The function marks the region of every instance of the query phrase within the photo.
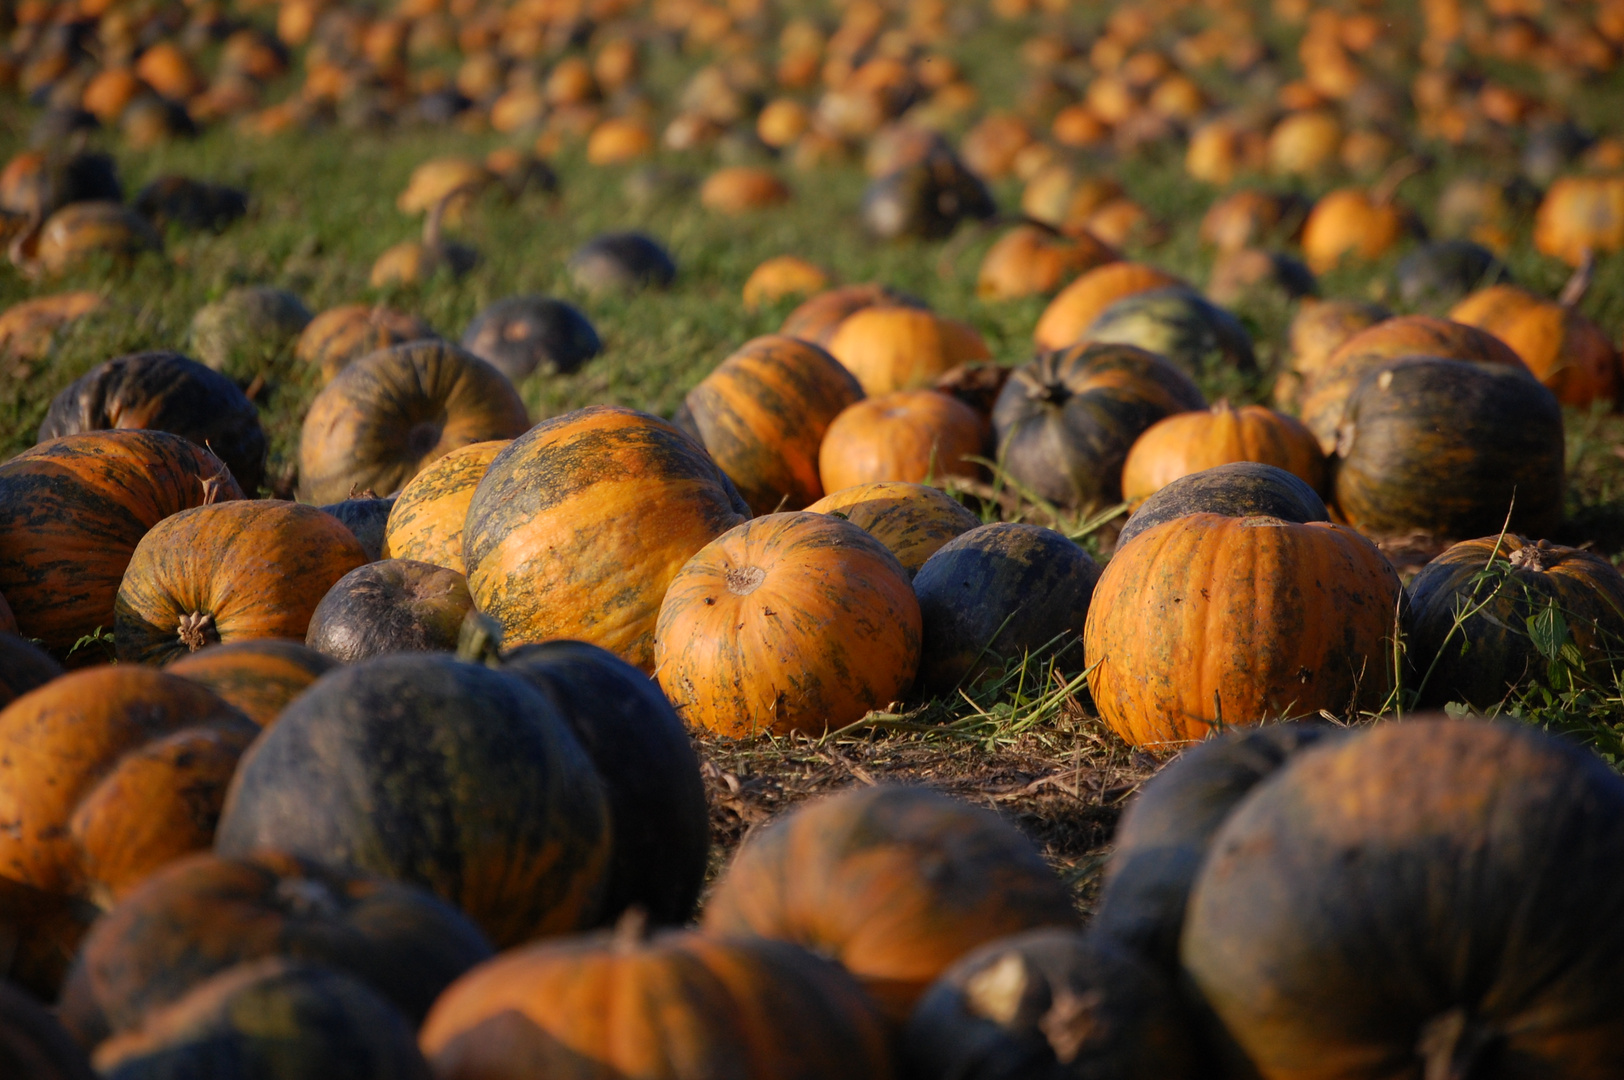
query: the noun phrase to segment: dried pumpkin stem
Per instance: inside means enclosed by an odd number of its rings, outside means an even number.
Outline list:
[[[177,631],[179,640],[192,652],[196,652],[208,643],[206,634],[213,626],[212,615],[200,611],[181,616]]]

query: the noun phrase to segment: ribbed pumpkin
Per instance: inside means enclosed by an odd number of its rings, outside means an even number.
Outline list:
[[[839,966],[786,943],[746,938],[720,939],[692,932],[672,932],[644,941],[629,926],[617,932],[537,945],[505,954],[465,975],[441,997],[424,1028],[421,1043],[440,1080],[523,1080],[545,1076],[633,1076],[650,1080],[703,1080],[720,1075],[744,1080],[797,1080],[839,1076],[859,1080],[888,1080],[892,1074],[887,1032],[868,997]]]
[[[1116,547],[1120,549],[1138,534],[1165,521],[1192,513],[1215,513],[1230,517],[1269,516],[1300,523],[1331,520],[1321,496],[1302,479],[1276,466],[1253,462],[1235,462],[1208,468],[1171,481],[1137,506],[1118,534]]]
[[[327,309],[311,319],[300,334],[295,349],[296,359],[319,370],[324,383],[331,382],[341,370],[357,359],[383,349],[421,339],[434,339],[438,336],[428,324],[414,316],[382,307],[357,304]]]
[[[1123,465],[1122,483],[1123,497],[1134,509],[1173,480],[1220,465],[1236,462],[1254,462],[1278,466],[1298,476],[1318,492],[1326,489],[1326,461],[1312,433],[1295,419],[1253,404],[1233,409],[1224,401],[1208,411],[1194,411],[1172,415],[1151,426],[1135,441]]]
[[[779,329],[779,333],[809,341],[826,348],[843,321],[854,313],[870,307],[897,307],[928,308],[923,301],[883,285],[871,283],[837,287],[814,295],[790,312]]]
[[[701,923],[706,933],[751,935],[790,941],[840,961],[872,993],[890,1019],[900,1024],[930,983],[967,951],[1010,934],[1047,926],[1076,927],[1078,918],[1067,891],[1027,838],[993,812],[927,789],[884,784],[852,789],[803,804],[747,840],[712,892]]]
[[[1522,1075],[1597,1080],[1624,1074],[1624,1025],[1611,990],[1624,982],[1624,880],[1616,871],[1624,857],[1624,781],[1587,750],[1523,725],[1440,719],[1385,724],[1296,757],[1238,806],[1215,836],[1190,898],[1181,951],[1187,976],[1250,1060],[1250,1072],[1270,1080],[1340,1080],[1349,1076],[1482,1077]]]
[[[1619,355],[1602,329],[1570,304],[1550,301],[1512,285],[1495,285],[1471,294],[1449,311],[1450,318],[1493,334],[1516,352],[1524,363],[1563,403],[1586,409],[1597,400],[1611,405],[1624,391],[1619,369]]]
[[[49,655],[27,640],[11,632],[0,632],[0,709],[23,694],[44,685],[62,674],[62,669]]]
[[[926,386],[943,373],[965,362],[990,359],[991,354],[981,336],[968,324],[912,307],[875,305],[861,309],[842,320],[828,342],[828,351],[850,372],[870,396]]]
[[[272,500],[245,500],[202,506],[170,516],[153,528],[136,547],[117,594],[114,619],[115,646],[121,661],[161,664],[212,643],[259,638],[303,638],[316,605],[337,580],[368,561],[358,541],[338,520],[311,506]]]
[[[509,381],[492,366],[457,347],[433,340],[379,350],[350,364],[317,395],[304,419],[299,446],[299,499],[319,503],[336,502],[362,490],[392,495],[427,465],[457,446],[518,436],[531,426],[523,402]]]
[[[95,256],[108,256],[126,264],[142,253],[162,251],[163,241],[148,222],[133,211],[113,202],[78,202],[66,206],[52,214],[37,232],[24,238],[13,247],[14,257],[26,271],[48,275],[62,274]]]
[[[94,1080],[95,1075],[85,1054],[47,1009],[16,987],[0,980],[0,1069],[5,1075],[30,1080]]]
[[[464,536],[464,557],[470,589],[478,609],[501,622],[508,646],[572,637],[600,645],[646,671],[653,670],[654,624],[669,582],[695,552],[749,515],[748,507],[700,445],[664,421],[644,413],[615,406],[596,406],[545,421],[514,441],[492,463],[470,502]]]
[[[856,485],[836,491],[807,507],[808,511],[842,517],[873,535],[893,553],[911,578],[931,555],[952,538],[980,525],[980,519],[963,505],[937,488],[904,482],[878,482]]]
[[[993,414],[1000,463],[1009,474],[1047,499],[1064,506],[1085,507],[1113,504],[1121,498],[1121,467],[1133,443],[1149,426],[1171,414],[1206,407],[1206,402],[1190,378],[1166,360],[1136,347],[1119,345],[1080,345],[1045,354],[1014,371],[999,396]]]
[[[1277,377],[1272,396],[1277,405],[1293,409],[1299,406],[1304,386],[1313,380],[1324,367],[1332,353],[1353,335],[1391,317],[1391,312],[1379,304],[1341,299],[1306,300],[1293,317],[1288,330],[1289,354],[1286,368]]]
[[[0,589],[13,609],[21,634],[41,640],[50,649],[67,651],[83,636],[113,625],[114,601],[127,564],[141,537],[163,518],[209,499],[242,499],[243,493],[220,460],[181,436],[161,432],[125,430],[83,433],[40,444],[0,466]]]
[[[1080,341],[1083,333],[1104,310],[1119,300],[1136,293],[1184,284],[1179,278],[1142,263],[1130,262],[1112,262],[1084,273],[1059,293],[1041,315],[1034,332],[1034,343],[1039,350],[1063,349]]]
[[[1075,236],[1061,234],[1032,225],[1020,225],[1005,234],[987,251],[978,270],[976,292],[979,297],[990,300],[1012,299],[1030,295],[1051,293],[1079,274],[1118,260],[1120,256],[1111,248],[1085,231]]]
[[[1347,528],[1324,523],[1299,524],[1268,517],[1236,518],[1200,513],[1177,518],[1141,533],[1109,562],[1096,588],[1085,633],[1090,693],[1107,724],[1132,745],[1165,752],[1233,726],[1331,711],[1337,714],[1380,706],[1391,685],[1390,658],[1401,589],[1395,572],[1372,543]]]
[[[407,482],[390,511],[382,553],[383,557],[412,559],[463,572],[463,530],[473,492],[494,459],[512,440],[494,440],[457,447],[432,463]]]
[[[1252,372],[1257,368],[1249,334],[1235,317],[1186,286],[1172,286],[1142,291],[1117,301],[1101,312],[1082,332],[1079,342],[1132,345],[1154,353],[1170,361],[1192,376],[1225,372]]]
[[[550,702],[523,680],[441,654],[383,656],[333,672],[291,703],[237,772],[220,824],[215,851],[235,859],[266,848],[426,887],[473,919],[500,949],[542,935],[570,932],[591,924],[597,915],[610,855],[610,833],[601,783],[590,761]]]
[[[335,666],[335,662],[294,639],[263,638],[215,645],[182,656],[165,667],[165,671],[207,688],[262,727],[271,725],[287,704]]]
[[[661,606],[655,636],[654,665],[660,685],[688,726],[729,736],[836,730],[858,721],[868,712],[903,697],[920,662],[920,610],[906,573],[887,548],[859,527],[821,513],[770,514],[739,525],[700,550],[675,576]]]
[[[368,563],[343,575],[326,591],[310,616],[305,641],[308,646],[343,663],[352,663],[375,656],[394,652],[455,651],[464,622],[473,607],[464,576],[457,571],[413,560],[388,559]]]
[[[967,459],[985,454],[987,440],[986,422],[974,409],[948,394],[926,389],[886,393],[862,400],[843,410],[827,427],[816,459],[823,488],[832,491],[860,484],[889,481],[941,483],[947,476],[977,478],[981,467]]]
[[[863,397],[863,389],[847,369],[817,345],[783,335],[767,335],[745,343],[685,396],[685,409],[708,452],[735,485],[754,513],[768,513],[778,509],[799,510],[823,496],[825,490],[819,479],[819,450],[831,421]]]

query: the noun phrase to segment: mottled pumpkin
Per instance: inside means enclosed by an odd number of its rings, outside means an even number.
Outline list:
[[[1392,685],[1391,655],[1401,590],[1396,573],[1374,545],[1348,528],[1324,523],[1299,524],[1268,517],[1236,518],[1202,512],[1173,519],[1140,534],[1108,563],[1096,589],[1084,635],[1090,691],[1103,720],[1129,743],[1164,753],[1226,728],[1329,711],[1339,715],[1380,706]]]
[[[312,320],[312,315],[295,293],[268,286],[238,286],[194,313],[188,331],[188,348],[204,365],[235,378],[250,380],[264,372],[286,371],[285,360],[299,336]]]
[[[59,331],[102,307],[102,298],[94,292],[76,291],[26,300],[8,307],[0,316],[0,354],[28,361],[42,360],[50,355]]]
[[[1135,441],[1123,465],[1122,482],[1123,497],[1134,509],[1172,481],[1219,465],[1237,462],[1255,462],[1280,467],[1299,477],[1317,491],[1326,490],[1326,462],[1315,437],[1300,421],[1254,404],[1235,409],[1223,402],[1208,411],[1194,411],[1172,415],[1151,426]]]
[[[1624,390],[1624,381],[1620,377],[1618,353],[1602,328],[1568,304],[1546,300],[1513,285],[1495,285],[1469,295],[1448,312],[1451,319],[1478,327],[1505,342],[1562,403],[1586,409],[1597,400],[1611,406]]]
[[[264,728],[272,724],[285,706],[336,665],[334,661],[297,641],[277,638],[261,638],[214,645],[183,655],[165,667],[166,673],[179,676],[208,689]]]
[[[328,309],[311,318],[299,335],[295,348],[295,355],[298,361],[319,369],[323,383],[331,382],[337,374],[355,360],[383,349],[413,341],[439,337],[430,326],[415,316],[383,307],[354,304]]]
[[[1391,317],[1391,312],[1380,304],[1342,299],[1304,301],[1293,317],[1288,330],[1289,353],[1286,368],[1277,377],[1272,394],[1275,404],[1287,408],[1298,408],[1305,383],[1313,380],[1335,350],[1353,335]]]
[[[1624,1024],[1613,989],[1624,983],[1624,781],[1587,750],[1523,725],[1439,719],[1381,725],[1296,757],[1238,806],[1216,834],[1190,897],[1180,953],[1187,976],[1265,1080],[1337,1080],[1357,1076],[1545,1076],[1597,1080],[1624,1074]]]
[[[769,513],[779,509],[798,510],[825,494],[819,478],[818,456],[825,432],[836,417],[863,397],[863,389],[849,371],[819,346],[780,334],[753,339],[731,355],[685,396],[685,406],[693,426],[710,455],[733,482],[754,513]]]
[[[0,1073],[23,1080],[94,1080],[95,1075],[85,1054],[47,1009],[16,987],[0,980]]]
[[[55,276],[80,266],[87,260],[97,256],[110,257],[126,264],[141,254],[162,251],[164,243],[150,223],[132,210],[114,202],[90,201],[70,204],[52,214],[37,231],[25,237],[13,247],[13,257],[26,272]]]
[[[27,640],[12,632],[0,632],[0,709],[16,698],[60,676],[63,670],[49,655]]]
[[[808,511],[842,517],[869,532],[893,553],[912,579],[925,561],[951,539],[980,525],[980,519],[963,505],[939,489],[921,484],[890,481],[855,485],[835,491],[807,507]]]
[[[340,521],[359,542],[369,562],[382,558],[388,520],[397,497],[380,498],[364,495],[320,507],[322,511]]]
[[[654,624],[668,585],[692,554],[749,515],[748,506],[699,444],[664,421],[642,412],[614,406],[595,406],[545,421],[514,441],[493,460],[469,504],[464,536],[464,561],[475,606],[501,623],[508,646],[572,637],[600,645],[647,671],[653,670]]]
[[[465,975],[441,997],[423,1029],[421,1043],[440,1080],[526,1080],[546,1076],[633,1076],[650,1080],[703,1080],[720,1075],[744,1080],[810,1080],[838,1076],[855,1080],[889,1080],[892,1070],[887,1033],[871,1001],[840,966],[783,942],[672,931],[644,941],[629,929],[535,945],[503,955]]]
[[[488,440],[515,438],[531,426],[523,402],[507,378],[490,365],[457,347],[438,341],[426,341],[379,350],[348,365],[316,396],[304,420],[298,449],[300,501],[330,503],[367,489],[381,495],[394,494],[427,465],[457,447]]]
[[[1099,313],[1084,329],[1078,340],[1087,343],[1118,344],[1137,346],[1170,361],[1192,376],[1230,371],[1249,372],[1257,370],[1249,334],[1235,317],[1184,285],[1144,290],[1120,299]]]
[[[1080,274],[1120,259],[1117,252],[1085,231],[1075,236],[1063,234],[1033,225],[1020,225],[1003,235],[985,254],[977,274],[976,291],[979,297],[989,300],[1012,299],[1031,295],[1052,293]]]
[[[212,499],[242,499],[243,493],[219,459],[183,437],[162,432],[121,430],[74,434],[32,448],[0,466],[0,587],[14,613],[21,633],[65,653],[83,636],[113,626],[115,596],[133,551],[147,531],[169,515]]]
[[[1041,315],[1034,331],[1034,343],[1040,351],[1064,349],[1080,341],[1084,332],[1100,314],[1117,301],[1136,293],[1183,284],[1180,279],[1145,264],[1133,262],[1111,262],[1084,273],[1059,293]]]
[[[601,783],[591,763],[550,701],[522,680],[439,653],[382,656],[332,672],[291,703],[243,762],[232,785],[217,835],[216,852],[236,859],[266,848],[426,887],[468,914],[500,949],[537,936],[580,930],[596,918],[610,858],[610,831]]]
[[[589,319],[573,305],[558,299],[530,294],[504,298],[483,309],[469,324],[460,340],[464,349],[490,363],[515,383],[540,370],[543,374],[571,374],[603,349],[599,336]]]
[[[978,332],[968,324],[913,307],[870,305],[846,317],[831,336],[827,348],[870,396],[927,386],[938,376],[965,362],[990,359],[992,355]]]
[[[145,535],[132,556],[116,597],[114,621],[115,647],[121,662],[162,664],[215,642],[265,638],[303,638],[317,604],[337,580],[368,561],[358,541],[339,521],[312,506],[273,500],[242,500],[197,507],[166,518]]]
[[[365,564],[341,576],[328,590],[312,612],[305,639],[307,646],[340,662],[350,663],[391,652],[455,651],[463,623],[473,606],[463,574],[432,564],[403,559],[387,559]]]
[[[390,510],[382,552],[383,557],[412,559],[463,572],[463,531],[470,502],[476,487],[494,459],[511,440],[494,440],[457,447],[432,463],[407,482]]]
[[[887,548],[859,527],[824,514],[783,513],[746,521],[701,549],[675,576],[662,604],[655,634],[654,664],[660,686],[689,726],[729,736],[837,730],[902,697],[912,682],[920,658],[919,606],[904,570]]]
[[[835,491],[860,484],[891,481],[913,483],[942,482],[948,477],[978,478],[981,466],[971,459],[986,454],[987,424],[975,410],[954,397],[934,390],[926,389],[886,393],[856,402],[835,416],[824,435],[816,461],[824,489]]]
[[[843,321],[852,314],[870,307],[893,307],[900,306],[925,309],[929,306],[921,300],[883,285],[870,283],[837,287],[814,295],[790,312],[779,329],[780,334],[805,340],[826,348]]]
[[[993,812],[924,788],[884,784],[851,789],[801,805],[746,841],[711,893],[701,924],[706,933],[747,934],[790,941],[836,959],[863,982],[890,1019],[900,1024],[930,983],[967,951],[1012,933],[1049,926],[1076,927],[1078,920],[1070,895],[1028,839]]]
[[[1163,522],[1192,513],[1215,513],[1230,517],[1269,516],[1299,523],[1330,520],[1326,507],[1319,494],[1302,479],[1276,466],[1252,462],[1235,462],[1205,469],[1174,480],[1144,500],[1128,519],[1118,535],[1116,547],[1120,549],[1140,533]]]

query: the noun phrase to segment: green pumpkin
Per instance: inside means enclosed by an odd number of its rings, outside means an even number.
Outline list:
[[[1195,513],[1215,513],[1231,517],[1268,516],[1298,523],[1329,520],[1327,510],[1318,493],[1300,477],[1276,466],[1255,462],[1232,462],[1178,478],[1146,499],[1125,523],[1116,541],[1118,550],[1139,534],[1165,521]]]
[[[1224,370],[1252,373],[1257,369],[1250,336],[1235,317],[1187,287],[1173,286],[1133,294],[1114,303],[1101,312],[1082,334],[1082,342],[1132,345],[1167,358],[1192,377]]]

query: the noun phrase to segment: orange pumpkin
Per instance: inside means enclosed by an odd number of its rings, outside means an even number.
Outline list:
[[[869,283],[834,288],[814,295],[793,310],[785,319],[779,330],[781,334],[809,341],[826,348],[842,322],[852,314],[872,306],[903,306],[926,308],[924,302],[883,285]]]
[[[463,528],[474,491],[491,462],[512,440],[491,440],[455,448],[423,469],[406,484],[390,509],[380,557],[411,559],[463,572]]]
[[[962,363],[992,358],[983,338],[968,324],[915,308],[871,306],[858,311],[843,320],[828,342],[828,351],[855,376],[865,392],[871,396],[929,385],[934,379]]]
[[[807,507],[808,512],[822,513],[842,517],[873,535],[895,555],[911,579],[939,547],[982,523],[976,515],[938,488],[906,482],[884,481],[854,485],[835,491]]]
[[[1288,332],[1288,367],[1277,377],[1272,397],[1277,405],[1295,407],[1299,405],[1304,384],[1316,377],[1334,350],[1354,334],[1391,317],[1391,312],[1379,304],[1341,299],[1323,300],[1305,300],[1291,321]]]
[[[767,259],[754,269],[743,287],[743,298],[745,309],[750,312],[789,296],[816,293],[827,288],[830,280],[828,272],[813,264],[797,257],[785,255]]]
[[[1178,478],[1222,464],[1245,461],[1274,465],[1297,475],[1320,493],[1326,489],[1326,460],[1313,434],[1298,420],[1253,404],[1234,409],[1223,401],[1210,410],[1179,413],[1160,420],[1141,434],[1130,450],[1123,466],[1122,484],[1123,498],[1133,507]]]
[[[588,163],[599,166],[621,164],[653,154],[655,147],[655,137],[646,120],[638,117],[608,117],[599,123],[588,138],[586,152]]]
[[[945,476],[978,477],[979,465],[965,459],[985,454],[989,434],[987,421],[971,407],[950,395],[933,390],[912,390],[885,394],[855,403],[836,416],[829,425],[818,454],[818,470],[825,490],[836,491],[859,484],[885,481],[940,482]]]
[[[1034,343],[1040,351],[1060,349],[1075,344],[1100,313],[1120,299],[1148,290],[1184,284],[1179,278],[1142,263],[1114,261],[1085,273],[1060,292],[1041,314],[1034,333]]]
[[[1535,214],[1534,246],[1543,254],[1561,259],[1574,266],[1582,264],[1586,252],[1611,252],[1624,248],[1624,176],[1566,176],[1553,182]]]
[[[1549,301],[1513,285],[1494,285],[1467,296],[1449,312],[1450,319],[1490,332],[1514,350],[1531,372],[1565,404],[1587,409],[1596,400],[1612,404],[1624,389],[1620,378],[1618,354],[1602,329],[1568,303]]]
[[[886,547],[859,527],[821,513],[771,514],[737,526],[697,552],[672,581],[661,607],[655,635],[654,663],[659,684],[687,725],[731,737],[838,730],[901,697],[912,683],[919,660],[921,623],[918,604],[905,571]]]
[[[699,196],[701,204],[708,209],[731,215],[736,215],[789,202],[792,194],[787,185],[769,170],[746,166],[731,166],[719,170],[709,176],[700,187]]]
[[[270,726],[286,705],[337,664],[300,642],[289,639],[263,638],[210,646],[181,657],[165,667],[166,673],[182,677],[211,691],[262,727]]]
[[[1032,225],[1021,225],[1002,236],[987,252],[978,271],[976,292],[983,299],[1008,299],[1053,292],[1078,274],[1118,260],[1119,256],[1112,248],[1085,231],[1074,235],[1060,235]]]
[[[397,344],[438,336],[429,325],[412,315],[377,306],[355,304],[333,308],[316,315],[301,332],[295,347],[295,356],[300,362],[319,368],[323,383],[329,382],[346,366],[357,358]]]
[[[1406,237],[1419,231],[1413,215],[1404,208],[1379,194],[1356,188],[1343,188],[1331,192],[1320,198],[1309,213],[1303,227],[1302,246],[1308,266],[1318,275],[1331,271],[1346,259],[1356,262],[1371,262],[1381,257]]]
[[[13,305],[0,314],[0,355],[31,361],[44,359],[51,353],[57,331],[102,307],[102,298],[95,293],[79,291],[35,298]]]

